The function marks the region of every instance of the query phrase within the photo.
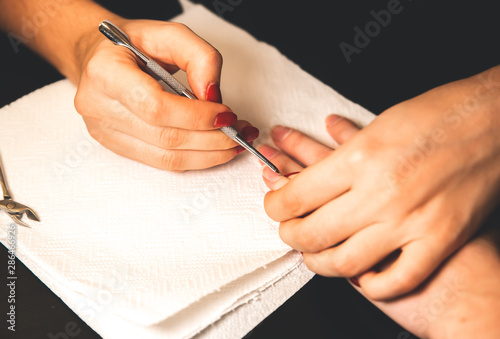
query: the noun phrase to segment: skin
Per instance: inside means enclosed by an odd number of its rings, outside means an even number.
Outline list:
[[[296,152],[309,153],[311,158],[319,152],[326,156],[304,170],[291,181],[265,195],[265,208],[269,216],[280,223],[280,235],[283,241],[304,254],[304,260],[312,271],[324,276],[359,277],[365,294],[373,300],[386,300],[400,296],[413,290],[428,278],[440,264],[475,234],[493,208],[498,204],[500,188],[500,139],[497,132],[500,126],[500,67],[495,67],[473,77],[441,86],[388,109],[361,131],[357,133],[334,152],[317,149],[315,154],[306,148],[313,141],[294,140],[290,131],[282,127],[274,130],[274,141],[278,147],[293,146]],[[373,268],[387,257],[396,253],[397,257],[389,269],[381,271]],[[330,128],[335,128],[342,120],[329,120]],[[341,134],[340,139],[348,138]]]
[[[241,150],[236,143],[217,129],[223,126],[233,125],[249,142],[258,136],[258,131],[245,121],[239,121],[230,108],[222,104],[219,87],[222,63],[222,57],[216,49],[182,24],[147,20],[127,20],[88,0],[0,0],[0,27],[12,41],[23,43],[46,59],[79,88],[75,98],[75,107],[82,116],[91,136],[111,150],[119,154],[157,168],[178,171],[211,167],[229,161]],[[186,71],[190,87],[199,100],[191,100],[164,91],[159,83],[143,71],[142,63],[127,49],[113,45],[97,29],[100,22],[105,19],[110,20],[128,34],[132,43],[171,72],[181,69]],[[232,120],[220,125],[220,113]]]
[[[500,328],[497,317],[500,311],[500,293],[498,289],[500,282],[500,231],[492,218],[485,224],[477,234],[441,264],[429,278],[416,289],[400,297],[384,301],[378,301],[370,298],[364,290],[367,279],[374,272],[368,271],[358,277],[360,286],[351,285],[391,318],[409,331],[398,334],[399,339],[412,338],[410,332],[422,338],[470,338],[476,336],[483,338],[500,338]],[[285,138],[281,140],[274,139],[281,151],[266,145],[259,147],[259,151],[272,160],[283,173],[301,172],[304,168],[300,163],[306,166],[312,166],[331,154],[332,150],[296,130],[289,130]],[[359,129],[351,122],[338,116],[330,116],[327,120],[327,129],[329,133],[338,144],[342,145],[359,133]],[[277,190],[295,180],[299,175],[292,175],[287,178],[276,175],[266,167],[263,167],[263,177],[266,184],[271,190]],[[395,258],[389,258],[376,268],[382,272],[390,270]],[[314,258],[304,252],[304,261],[310,267]],[[281,127],[273,128],[273,135],[280,137],[283,131]]]
[[[499,140],[494,134],[499,126],[498,103],[498,68],[479,76],[436,89],[392,108],[333,153],[324,149],[316,151],[322,160],[313,163],[314,151],[300,162],[311,165],[290,182],[276,181],[284,185],[267,194],[265,204],[269,215],[281,222],[280,233],[285,242],[305,252],[304,258],[311,270],[324,275],[358,277],[364,294],[373,300],[394,298],[413,290],[431,275],[441,263],[473,236],[499,196]],[[178,171],[211,167],[230,160],[238,151],[236,144],[216,129],[219,114],[231,112],[230,108],[218,102],[208,102],[208,88],[219,83],[222,59],[218,51],[184,25],[174,23],[124,19],[87,0],[0,0],[0,28],[44,57],[79,88],[74,103],[93,137],[114,152],[155,167]],[[111,20],[127,33],[134,44],[172,72],[179,68],[186,71],[191,88],[200,101],[193,101],[164,92],[157,82],[147,75],[130,51],[114,46],[97,31],[98,24],[105,19]],[[397,249],[402,252],[390,266],[371,270]],[[248,122],[230,121],[243,134]],[[283,133],[277,133],[276,144],[284,143]],[[308,143],[295,144],[297,152]],[[287,164],[290,169],[299,169],[299,165]]]

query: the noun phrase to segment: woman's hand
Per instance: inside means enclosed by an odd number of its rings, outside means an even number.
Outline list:
[[[218,51],[183,24],[144,20],[125,20],[115,23],[128,34],[132,42],[147,55],[159,62],[171,72],[180,68],[186,71],[190,86],[199,100],[191,100],[165,91],[160,84],[143,70],[143,66],[130,51],[114,45],[98,33],[92,32],[92,38],[87,39],[82,56],[82,70],[75,99],[76,110],[82,115],[91,135],[103,145],[116,153],[161,169],[178,170],[202,169],[227,162],[243,149],[218,129],[223,126],[233,126],[249,141],[255,140],[260,132],[246,121],[239,121],[230,108],[222,104],[219,86],[222,58]]]
[[[385,112],[371,124],[333,152],[304,139],[295,132],[280,128],[274,130],[274,141],[282,149],[307,166],[323,156],[322,160],[307,168],[288,183],[285,178],[267,182],[272,191],[265,196],[265,208],[270,217],[280,222],[280,235],[284,242],[304,253],[304,259],[310,270],[325,276],[359,277],[359,281],[366,295],[372,299],[384,299],[396,297],[412,290],[427,278],[439,264],[472,236],[497,202],[500,185],[500,141],[497,131],[500,126],[499,101],[499,68],[494,68],[474,77],[440,87],[393,107]],[[389,256],[396,258],[393,264],[381,273],[378,265]],[[330,129],[347,122],[342,119],[330,122]],[[285,173],[297,170],[297,165],[288,164]],[[275,179],[269,171],[265,170],[264,177]]]
[[[468,338],[474,335],[479,335],[483,338],[499,338],[500,329],[497,325],[497,315],[500,309],[500,294],[497,287],[500,282],[500,231],[497,226],[499,214],[497,212],[496,219],[492,217],[478,235],[466,243],[441,265],[426,282],[413,291],[400,298],[387,301],[373,301],[364,293],[364,274],[360,275],[357,280],[352,280],[354,287],[391,318],[409,331],[421,338],[442,338],[450,335],[456,338]],[[291,173],[302,170],[302,166],[288,156],[293,157],[309,167],[329,155],[333,151],[297,131],[291,130],[281,144],[287,155],[267,146],[262,146],[258,149],[271,159],[285,173]],[[332,116],[327,119],[329,133],[341,145],[358,133],[358,128],[347,120]],[[263,174],[266,184],[272,189],[277,189],[287,184],[296,174],[289,175],[290,179],[276,175],[266,167]],[[389,269],[395,257],[390,257],[378,266],[382,270]],[[303,253],[307,265],[313,265],[311,254]],[[273,135],[282,136],[285,130],[276,127]],[[406,332],[401,332],[401,338],[414,337]],[[300,144],[300,150],[293,147]]]
[[[178,171],[211,167],[228,161],[244,150],[217,128],[233,125],[248,142],[258,138],[259,131],[245,121],[239,121],[231,109],[223,104],[219,87],[222,60],[221,53],[183,24],[148,20],[126,20],[90,0],[68,1],[58,1],[47,7],[44,1],[16,0],[14,5],[10,0],[0,0],[0,29],[11,34],[42,56],[78,87],[74,106],[82,116],[91,135],[107,148],[119,154],[158,168]],[[172,72],[180,68],[186,71],[190,87],[199,100],[192,100],[165,92],[160,84],[145,72],[144,65],[127,49],[114,45],[97,30],[101,20],[110,20],[124,31],[139,49]],[[27,32],[25,22],[32,23],[42,17],[47,19],[34,30]]]

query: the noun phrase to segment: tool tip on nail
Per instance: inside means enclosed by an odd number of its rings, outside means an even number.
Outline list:
[[[277,167],[273,164],[269,162],[267,162],[266,165],[274,172],[279,175],[283,175],[282,174]]]

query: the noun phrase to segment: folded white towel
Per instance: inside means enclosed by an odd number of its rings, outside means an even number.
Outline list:
[[[193,335],[237,306],[252,300],[266,288],[300,267],[300,257],[279,240],[277,224],[266,216],[262,203],[266,188],[261,179],[261,166],[251,154],[242,154],[229,163],[212,169],[177,174],[152,168],[116,155],[101,146],[88,135],[84,124],[73,106],[74,86],[64,80],[38,90],[0,110],[0,151],[9,183],[16,200],[33,208],[42,219],[30,229],[19,228],[17,255],[36,275],[98,332],[109,338],[123,338],[123,333],[143,333],[142,338],[184,337]],[[256,40],[247,33],[216,16],[201,6],[194,6],[172,21],[183,22],[217,48],[225,58],[221,88],[225,102],[243,119],[249,120],[263,132],[260,140],[269,141],[269,130],[272,125],[281,124],[297,128],[328,144],[332,143],[324,128],[324,118],[331,113],[340,113],[362,125],[369,123],[374,116],[303,71],[272,47]],[[301,268],[295,291],[313,275]],[[0,226],[5,232],[10,219],[0,214]]]

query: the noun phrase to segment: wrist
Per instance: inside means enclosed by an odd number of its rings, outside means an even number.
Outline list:
[[[87,2],[82,10],[85,13],[84,20],[80,21],[78,28],[74,30],[73,38],[67,40],[70,44],[70,48],[67,59],[61,62],[56,66],[59,70],[64,75],[75,84],[78,84],[83,70],[89,56],[101,40],[105,39],[98,29],[99,23],[106,19],[118,24],[125,20],[121,17],[92,2]]]
[[[120,27],[123,25],[121,24],[127,20],[113,13],[107,11],[101,13],[93,20],[91,25],[86,30],[82,30],[81,33],[75,41],[73,53],[73,61],[72,68],[67,70],[65,74],[74,84],[78,84],[82,73],[90,57],[101,41],[106,40],[106,38],[102,35],[98,29],[99,24],[104,20],[109,20]]]
[[[100,34],[98,30],[99,23],[105,19],[117,21],[121,18],[90,0],[53,0],[43,1],[23,0],[9,1],[0,0],[0,29],[8,33],[12,38],[28,47],[40,55],[55,67],[61,73],[76,84],[81,74],[81,62],[86,49],[90,48]]]

